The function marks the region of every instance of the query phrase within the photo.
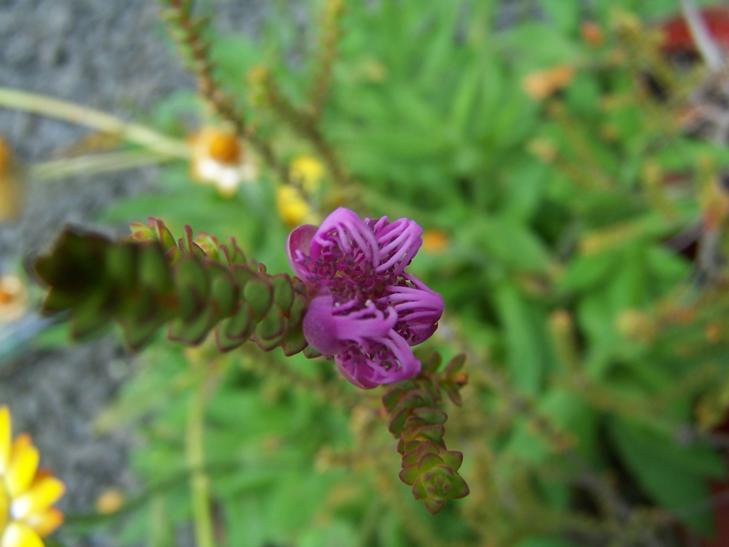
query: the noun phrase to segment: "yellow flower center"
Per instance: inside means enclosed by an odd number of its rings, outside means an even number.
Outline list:
[[[208,152],[212,158],[221,163],[228,164],[236,164],[240,162],[241,151],[239,143],[235,136],[231,134],[220,132],[215,132],[209,136],[207,144]]]

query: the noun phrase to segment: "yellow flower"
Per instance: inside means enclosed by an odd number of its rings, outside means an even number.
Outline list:
[[[559,65],[554,67],[534,72],[526,75],[522,81],[522,87],[527,94],[534,100],[543,100],[549,97],[558,91],[568,86],[574,77],[575,71],[574,67],[567,65]]]
[[[26,308],[27,298],[27,291],[20,279],[14,275],[0,276],[0,324],[12,321],[20,317]]]
[[[306,193],[313,193],[318,189],[325,172],[324,168],[320,161],[311,156],[305,155],[301,155],[294,159],[290,166],[290,176],[293,182],[300,184]]]
[[[205,128],[191,138],[192,152],[191,176],[195,180],[207,185],[214,185],[222,195],[229,196],[234,195],[241,182],[251,182],[257,177],[257,170],[253,162],[246,155],[237,137],[232,133],[217,128]]]
[[[104,491],[97,499],[95,505],[98,512],[102,514],[111,514],[117,512],[124,502],[124,496],[121,491],[115,488],[111,488]]]
[[[46,471],[38,469],[39,454],[27,434],[22,434],[12,440],[11,418],[8,408],[3,406],[0,410],[0,547],[43,547],[42,537],[49,535],[62,523],[63,517],[61,512],[52,506],[64,493],[65,488],[63,483]]]
[[[286,225],[291,227],[299,225],[306,222],[311,223],[316,223],[315,216],[300,190],[290,185],[278,185],[276,197],[276,205],[279,216]]]

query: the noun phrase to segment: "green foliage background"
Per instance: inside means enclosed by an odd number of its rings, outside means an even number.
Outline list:
[[[470,378],[462,407],[449,409],[449,444],[465,453],[464,473],[472,494],[431,517],[397,479],[399,460],[378,409],[377,395],[353,390],[337,377],[331,365],[252,350],[221,356],[208,347],[185,352],[161,340],[139,357],[137,375],[98,423],[101,430],[131,425],[140,436],[132,461],[144,487],[115,515],[70,516],[66,531],[80,534],[97,525],[120,531],[122,544],[172,545],[191,529],[186,448],[190,402],[205,389],[205,476],[211,481],[216,534],[222,546],[507,545],[542,547],[595,544],[638,545],[657,538],[670,544],[683,534],[710,534],[712,527],[709,481],[727,475],[712,427],[721,422],[727,403],[727,268],[712,281],[700,281],[700,265],[667,245],[671,237],[695,226],[721,198],[716,181],[729,156],[724,148],[684,136],[676,122],[678,111],[701,76],[663,67],[649,26],[678,9],[674,0],[574,2],[555,0],[536,1],[539,18],[525,1],[517,23],[497,31],[498,2],[386,0],[374,2],[347,1],[330,92],[320,125],[355,181],[357,209],[368,216],[408,216],[448,237],[445,250],[420,252],[411,269],[444,295],[447,313],[431,346],[448,356],[465,350]],[[245,186],[233,200],[220,197],[213,188],[191,185],[186,166],[171,166],[162,173],[159,193],[129,199],[104,212],[104,221],[125,222],[158,215],[179,232],[184,224],[222,236],[235,236],[247,253],[276,271],[287,271],[283,244],[288,230],[275,215],[274,175],[264,170],[258,183]],[[263,65],[293,104],[304,99],[317,63],[318,25],[302,31],[293,21],[287,2],[279,2],[258,40],[240,35],[213,35],[213,52],[228,90],[240,99],[251,96],[248,73]],[[251,121],[287,158],[316,152],[265,104],[249,104]],[[562,92],[541,102],[530,98],[521,88],[524,76],[559,64],[576,68],[574,78]],[[162,130],[181,135],[185,114],[201,111],[193,94],[182,92],[161,104],[149,120]],[[662,75],[670,100],[658,102],[640,85],[646,72]],[[583,41],[579,25],[589,19],[602,29],[604,44],[592,45]],[[336,182],[329,179],[322,200],[324,210]],[[682,174],[679,183],[664,184],[667,175]],[[323,6],[312,1],[313,22]],[[727,251],[726,220],[721,237]]]

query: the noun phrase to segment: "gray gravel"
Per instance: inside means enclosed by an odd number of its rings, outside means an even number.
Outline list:
[[[184,73],[159,24],[157,3],[149,0],[0,0],[0,85],[51,95],[131,118],[144,112],[170,92],[192,86],[192,79]],[[61,507],[66,511],[89,511],[101,491],[112,486],[128,486],[133,482],[126,464],[132,438],[129,432],[100,437],[91,430],[92,421],[112,400],[120,385],[131,373],[133,362],[110,337],[93,343],[54,351],[27,351],[11,361],[0,364],[0,404],[10,405],[16,430],[31,433],[42,454],[42,464],[57,473],[69,487]],[[89,223],[99,211],[116,199],[154,187],[155,169],[142,169],[118,174],[43,183],[28,181],[28,206],[18,222],[0,225],[0,272],[15,268],[19,260],[44,248],[66,222]],[[0,135],[10,143],[23,163],[39,162],[57,156],[88,133],[85,129],[31,115],[0,109]],[[265,0],[215,1],[217,23],[223,30],[242,29],[254,32],[262,17]],[[109,547],[115,544],[111,538],[95,535],[72,545]]]

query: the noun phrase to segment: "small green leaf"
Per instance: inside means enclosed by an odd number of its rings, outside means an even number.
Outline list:
[[[264,316],[268,310],[272,302],[272,291],[270,286],[261,279],[257,278],[248,282],[245,286],[243,293],[243,298],[250,307],[253,313],[253,318],[258,319]]]

